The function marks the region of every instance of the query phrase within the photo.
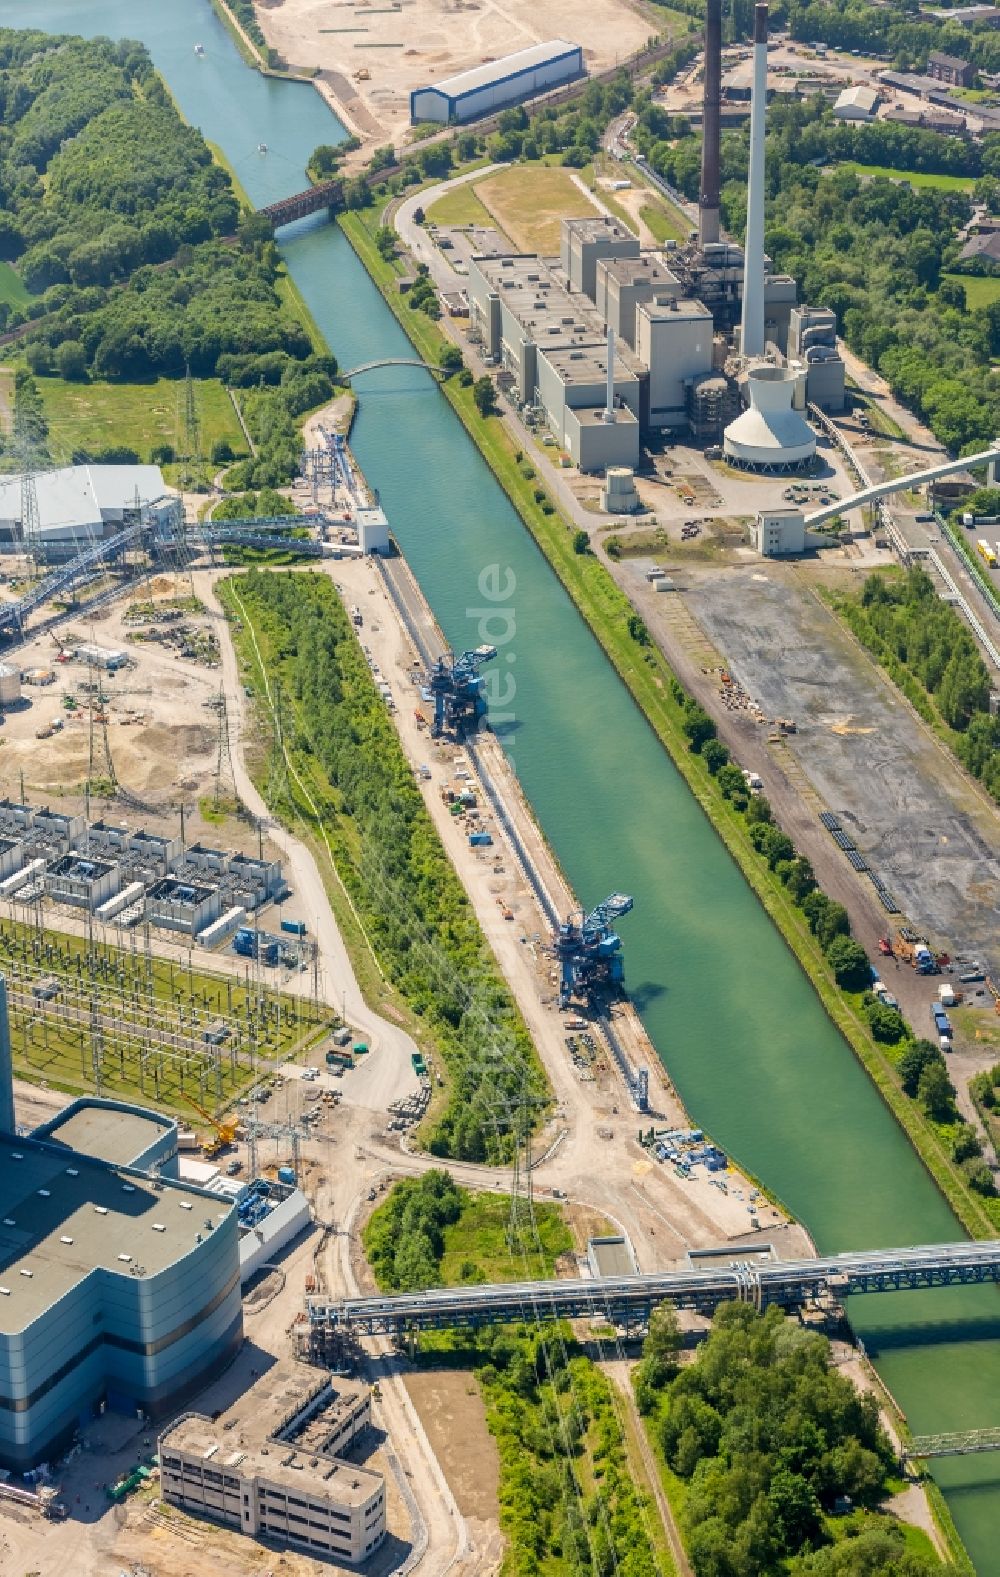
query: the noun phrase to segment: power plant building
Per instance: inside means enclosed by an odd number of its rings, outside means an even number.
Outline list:
[[[253,1536],[262,1536],[295,1546],[319,1558],[360,1565],[383,1543],[386,1531],[386,1495],[383,1474],[344,1459],[343,1455],[371,1425],[371,1394],[368,1388],[337,1383],[303,1363],[280,1360],[246,1393],[215,1419],[188,1413],[162,1434],[158,1443],[163,1501]]]
[[[764,250],[765,122],[767,83],[767,6],[756,6],[752,63],[751,148],[745,246],[719,238],[718,160],[721,0],[708,0],[702,185],[698,239],[685,246],[643,252],[635,235],[614,216],[593,214],[562,220],[559,258],[480,251],[468,260],[470,335],[489,365],[500,367],[496,381],[531,425],[541,421],[582,472],[636,468],[646,434],[691,432],[697,442],[721,444],[734,465],[769,472],[800,469],[813,459],[817,440],[804,415],[809,403],[833,410],[844,408],[844,372],[833,313],[798,306],[795,280],[774,272]]]
[[[636,309],[642,303],[654,300],[663,301],[679,297],[682,293],[680,281],[659,254],[645,253],[637,256],[602,258],[596,266],[596,307],[608,327],[632,349],[636,349]]]
[[[581,471],[603,471],[607,465],[638,464],[640,453],[641,368],[637,369],[630,354],[609,353],[606,341],[583,347],[560,347],[539,352],[537,395],[551,432],[570,453]],[[609,416],[606,400],[609,387],[613,390],[613,421]]]
[[[0,1236],[0,1464],[21,1472],[56,1453],[103,1405],[156,1418],[201,1387],[243,1341],[236,1205],[170,1179],[78,1151],[57,1132],[43,1140],[0,1135],[0,1191],[4,1209]],[[117,1147],[118,1113],[110,1102],[105,1109],[109,1141]],[[153,1131],[135,1141],[144,1152],[159,1139]]]
[[[412,90],[410,96],[410,117],[413,124],[429,121],[445,124],[475,120],[584,76],[583,47],[566,40],[558,39],[533,45],[501,58],[475,67],[434,84]]]
[[[687,423],[687,386],[711,371],[713,354],[713,316],[700,300],[671,298],[643,302],[636,308],[637,350],[641,362],[649,368],[649,422],[652,427],[684,427]]]
[[[599,261],[610,258],[637,258],[641,252],[638,239],[618,220],[601,215],[565,219],[562,224],[560,263],[572,290],[580,291],[596,304],[597,296],[596,272]]]
[[[49,557],[63,557],[139,522],[140,508],[147,518],[161,521],[165,530],[180,519],[180,500],[168,490],[159,467],[148,465],[92,465],[69,466],[38,473],[34,479],[39,518],[39,548]],[[23,551],[21,476],[0,477],[0,551]]]

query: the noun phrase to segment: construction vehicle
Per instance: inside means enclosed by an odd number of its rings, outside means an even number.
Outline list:
[[[237,1136],[238,1124],[234,1121],[220,1121],[190,1095],[186,1095],[187,1102],[205,1118],[214,1130],[214,1137],[202,1143],[202,1153],[207,1158],[213,1158],[232,1145]]]

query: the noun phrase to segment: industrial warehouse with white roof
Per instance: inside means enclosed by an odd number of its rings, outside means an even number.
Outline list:
[[[410,95],[411,122],[434,121],[445,123],[472,120],[574,80],[584,73],[582,47],[563,38],[530,46],[502,58],[485,63],[431,85],[414,89]]]
[[[76,551],[139,521],[140,513],[167,523],[179,517],[179,499],[167,486],[158,466],[137,464],[113,465],[82,464],[40,472],[33,478],[38,507],[39,545],[43,551],[56,556],[62,551]],[[0,552],[23,551],[21,476],[15,475],[0,478]]]

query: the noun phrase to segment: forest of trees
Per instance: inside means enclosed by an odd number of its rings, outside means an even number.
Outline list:
[[[687,1548],[697,1577],[762,1577],[774,1573],[809,1573],[819,1577],[864,1573],[866,1577],[925,1577],[946,1570],[936,1559],[907,1551],[897,1520],[877,1513],[895,1463],[892,1446],[881,1428],[876,1400],[831,1368],[829,1341],[799,1326],[774,1307],[761,1314],[745,1303],[722,1305],[694,1361],[677,1371],[674,1359],[677,1341],[667,1309],[652,1324],[636,1379],[636,1398],[671,1470],[685,1482],[682,1522]]]
[[[972,635],[955,610],[937,596],[930,578],[919,566],[911,568],[904,577],[890,579],[877,573],[867,577],[859,604],[841,602],[841,609],[849,618],[853,629],[878,658],[891,659],[918,681],[944,722],[954,731],[953,747],[960,760],[1000,803],[1000,719],[990,712],[991,679]]]
[[[202,135],[182,121],[142,46],[133,42],[89,41],[0,28],[0,258],[14,264],[33,299],[20,314],[4,304],[0,328],[25,320],[39,320],[24,347],[33,372],[56,372],[131,380],[156,375],[215,375],[222,357],[276,354],[303,363],[313,352],[308,336],[276,292],[278,258],[270,238],[250,219],[242,230],[242,246],[223,240],[241,229],[240,209],[228,174],[214,162]]]
[[[237,583],[240,595],[261,636],[274,682],[280,685],[291,712],[287,726],[314,782],[341,875],[387,977],[434,1036],[450,1077],[449,1098],[428,1140],[433,1154],[477,1161],[510,1157],[515,1135],[547,1097],[547,1087],[532,1042],[430,819],[393,725],[332,583],[323,575],[251,574]]]

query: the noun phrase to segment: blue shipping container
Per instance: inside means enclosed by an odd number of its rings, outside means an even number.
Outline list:
[[[300,937],[305,935],[307,928],[304,922],[294,920],[282,919],[280,925],[282,932]]]

